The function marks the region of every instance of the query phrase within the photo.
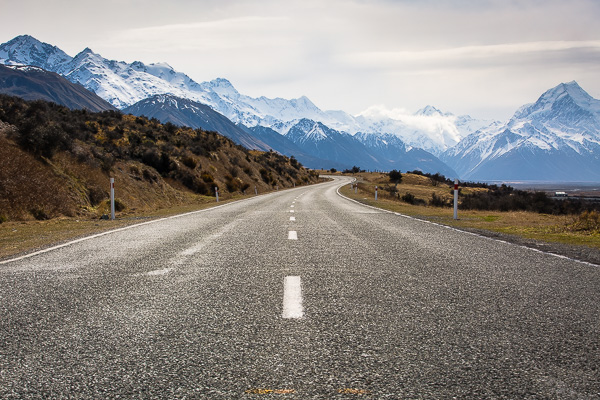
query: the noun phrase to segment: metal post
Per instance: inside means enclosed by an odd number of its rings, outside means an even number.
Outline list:
[[[218,187],[215,187],[216,201],[217,202],[219,202],[219,196]]]
[[[377,201],[378,197],[378,188],[379,187],[375,186],[375,201]]]
[[[110,194],[111,220],[114,220],[115,218],[115,202],[114,183],[114,178],[110,178]]]
[[[458,206],[458,179],[455,179],[454,188],[454,220],[457,220],[458,218],[457,214]]]
[[[254,190],[255,188],[255,195],[257,195],[257,187],[255,186]]]

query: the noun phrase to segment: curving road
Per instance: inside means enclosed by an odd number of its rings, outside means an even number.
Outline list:
[[[349,179],[337,178],[332,182],[269,194],[207,210],[146,224],[95,237],[23,259],[0,263],[0,399],[21,398],[318,399],[374,398],[379,399],[503,398],[600,399],[600,267],[582,263],[362,206],[339,196],[335,190]]]

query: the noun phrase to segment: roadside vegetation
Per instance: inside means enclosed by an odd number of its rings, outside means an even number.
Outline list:
[[[99,218],[109,213],[110,177],[115,178],[117,217],[123,219],[159,213],[163,210],[198,209],[215,202],[215,187],[221,201],[317,182],[318,174],[305,168],[294,158],[288,158],[274,152],[250,151],[215,132],[180,127],[169,123],[163,125],[157,120],[123,114],[117,111],[94,113],[83,110],[74,110],[44,101],[25,101],[16,97],[0,95],[0,250],[0,257],[5,256],[7,241],[18,232],[28,231],[30,235],[45,236],[44,230],[51,226],[75,231],[87,221],[96,221],[89,226],[95,227]],[[73,221],[73,227],[57,220]],[[61,236],[55,232],[49,235],[61,240]],[[25,237],[18,237],[19,241],[27,241]]]
[[[393,171],[387,174],[359,172],[353,174],[357,179],[356,190],[346,184],[341,190],[342,194],[364,203],[404,214],[461,228],[484,230],[515,235],[525,238],[600,248],[600,203],[573,199],[556,200],[551,198],[544,192],[532,192],[520,190],[504,185],[499,186],[480,183],[460,183],[458,220],[453,220],[453,188],[454,182],[439,174],[424,174],[419,171],[404,173]],[[374,198],[376,185],[378,189],[378,202]]]

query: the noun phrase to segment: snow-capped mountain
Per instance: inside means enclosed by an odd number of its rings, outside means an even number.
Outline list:
[[[469,116],[462,116],[458,117],[450,113],[443,113],[435,107],[427,106],[413,114],[409,114],[402,110],[388,110],[379,106],[374,106],[359,114],[356,118],[361,131],[384,134],[388,133],[396,135],[406,143],[414,147],[420,148],[439,156],[443,152],[459,143],[464,137],[478,129],[489,125],[491,121],[474,119]]]
[[[73,59],[71,57],[58,48],[47,43],[43,43],[28,35],[20,35],[0,46],[0,63],[7,65],[28,65],[37,66],[45,70],[56,72],[55,67],[63,64]]]
[[[272,99],[264,97],[254,98],[239,93],[228,80],[220,78],[208,82],[198,83],[164,63],[146,65],[138,61],[131,63],[109,60],[87,48],[73,58],[55,47],[41,42],[30,36],[20,36],[0,46],[0,63],[34,65],[62,75],[72,82],[80,84],[121,110],[147,99],[159,95],[169,95],[207,105],[239,126],[248,128],[260,126],[270,128],[285,136],[308,156],[321,160],[329,160],[332,164],[359,165],[365,168],[388,170],[390,163],[378,159],[386,151],[373,153],[359,140],[351,136],[360,132],[395,135],[413,148],[420,147],[437,154],[454,145],[472,129],[484,126],[480,121],[441,112],[433,107],[427,107],[415,114],[389,112],[383,109],[371,109],[355,117],[342,111],[322,111],[305,96],[290,100],[279,98]],[[409,168],[435,172],[418,164]],[[190,108],[186,110],[172,111],[181,117],[181,113],[188,113]],[[308,127],[307,120],[321,125]],[[160,107],[155,101],[153,107],[159,107],[154,112],[160,113]],[[145,103],[146,113],[150,115],[149,104]],[[392,141],[384,139],[379,145]],[[443,170],[452,170],[442,164]],[[248,145],[247,141],[237,143]],[[401,152],[398,157],[407,155]]]
[[[250,134],[242,127],[235,124],[221,114],[218,113],[206,105],[186,99],[170,95],[163,94],[144,99],[122,110],[125,113],[157,119],[163,123],[171,122],[176,125],[194,128],[200,128],[209,131],[215,131],[250,149],[255,149],[267,151],[270,147]]]
[[[31,36],[23,35],[16,38],[0,46],[0,63],[7,64],[33,65],[62,75],[72,82],[80,84],[120,109],[130,106],[141,100],[160,94],[168,94],[200,102],[209,106],[234,122],[250,126],[260,125],[278,128],[280,132],[303,118],[312,118],[329,122],[333,125],[337,124],[336,119],[319,109],[306,97],[289,100],[279,98],[271,99],[264,97],[254,98],[239,93],[228,80],[220,78],[199,84],[186,75],[176,71],[166,63],[160,63],[147,65],[138,61],[128,63],[107,59],[87,48],[72,58],[56,47],[41,42]]]
[[[438,172],[450,176],[457,176],[453,170],[433,155],[421,149],[417,149],[407,145],[395,135],[391,134],[386,135],[359,133],[352,135],[329,128],[320,122],[307,119],[303,119],[290,128],[285,137],[305,152],[321,158],[331,160],[344,168],[350,168],[355,165],[359,165],[366,169],[377,170],[389,170],[393,169],[408,170],[421,170],[425,172]]]
[[[442,155],[442,159],[456,170],[463,179],[482,180],[600,181],[600,101],[593,98],[574,82],[563,83],[547,91],[534,103],[521,107],[505,125],[497,123],[473,133]]]
[[[432,154],[422,149],[410,146],[405,143],[397,136],[393,134],[368,134],[360,132],[353,137],[362,143],[384,166],[385,170],[396,169],[402,171],[419,170],[432,173],[438,172],[449,177],[455,177],[459,175],[451,168]]]
[[[146,64],[136,61],[130,64],[107,59],[87,48],[73,58],[55,47],[41,42],[30,36],[20,36],[0,46],[0,63],[34,65],[62,75],[72,82],[80,84],[120,109],[127,107],[143,99],[159,94],[168,94],[204,103],[236,123],[251,127],[259,125],[269,127],[283,135],[301,119],[305,118],[320,122],[333,129],[353,134],[359,132],[394,133],[413,146],[422,147],[435,153],[440,153],[457,142],[465,133],[465,128],[472,128],[466,133],[471,133],[473,127],[460,123],[460,117],[442,113],[432,108],[427,108],[417,114],[398,116],[388,113],[379,113],[369,110],[356,117],[342,111],[322,111],[305,96],[290,100],[279,98],[272,99],[264,97],[254,98],[239,93],[228,80],[220,78],[208,82],[198,83],[185,74],[176,71],[166,63]]]
[[[356,165],[365,165],[365,168],[382,168],[376,159],[370,155],[364,146],[350,135],[330,128],[320,122],[305,118],[301,120],[289,129],[285,137],[295,144],[305,152],[311,154],[316,157],[333,161],[337,163],[344,164],[348,167],[352,167],[352,162]]]
[[[0,65],[0,93],[19,97],[28,100],[39,100],[50,101],[67,107],[73,109],[85,109],[94,112],[98,112],[108,110],[114,110],[115,108],[98,96],[79,85],[72,83],[56,73],[50,72],[38,67],[26,66],[8,66]]]

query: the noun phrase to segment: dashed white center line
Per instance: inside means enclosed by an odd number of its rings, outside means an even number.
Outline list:
[[[288,234],[288,239],[291,240],[296,240],[298,239],[297,234],[297,232],[295,231],[289,231]]]
[[[153,276],[162,275],[168,274],[174,268],[166,268],[164,269],[151,271],[147,272],[147,275]]]
[[[294,205],[289,206],[292,208],[294,208]]]
[[[301,280],[299,276],[287,276],[284,280],[284,285],[283,308],[282,317],[288,319],[293,318],[297,319],[303,317],[304,313],[302,302]]]
[[[294,213],[294,210],[290,210],[290,213]]]
[[[295,221],[296,220],[295,217],[290,217],[290,221]]]

